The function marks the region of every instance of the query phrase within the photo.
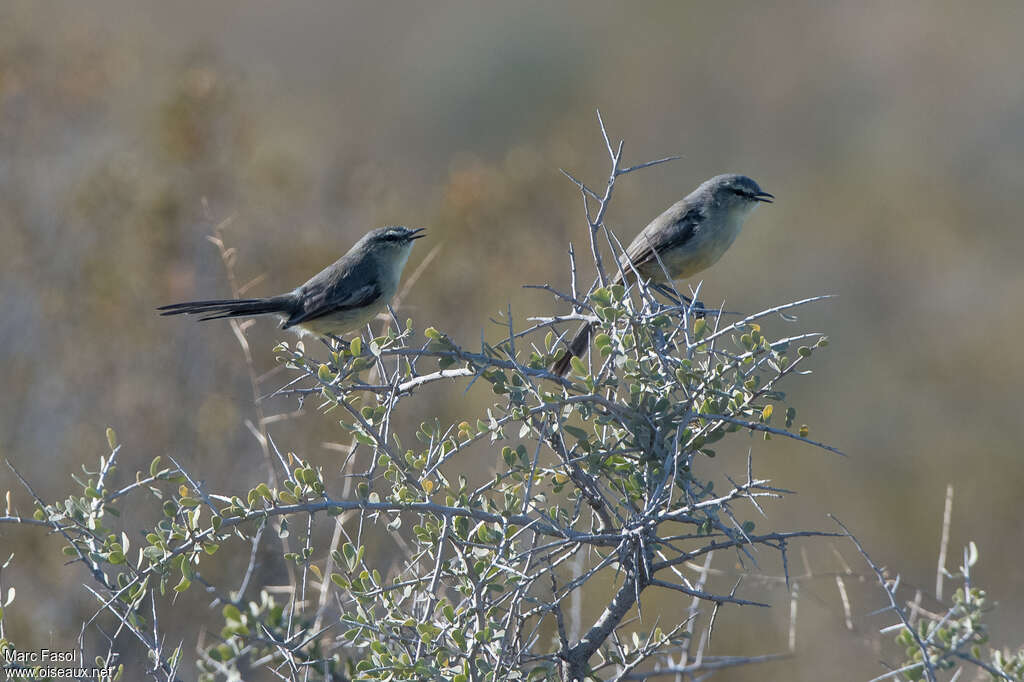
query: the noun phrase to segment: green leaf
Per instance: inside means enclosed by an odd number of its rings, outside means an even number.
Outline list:
[[[318,369],[318,378],[321,382],[328,383],[333,379],[333,375],[329,367],[325,364],[321,364]]]
[[[357,552],[355,547],[351,542],[346,542],[341,549],[349,571],[353,571],[355,569],[357,562]]]
[[[585,377],[589,375],[588,371],[582,360],[578,356],[573,356],[570,360],[570,364],[574,372],[581,377]]]
[[[350,366],[350,370],[352,373],[356,373],[365,369],[373,364],[373,360],[366,356],[360,356],[355,359]]]
[[[360,356],[362,351],[361,344],[361,336],[356,336],[351,340],[349,350],[352,356]]]
[[[611,292],[605,287],[601,287],[593,292],[590,297],[591,301],[604,306],[610,305],[611,301]]]

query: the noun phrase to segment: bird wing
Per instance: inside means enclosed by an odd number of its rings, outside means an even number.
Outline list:
[[[327,288],[314,292],[308,292],[302,300],[302,308],[290,316],[281,327],[286,329],[293,326],[326,316],[349,310],[363,308],[372,304],[381,297],[381,291],[378,285],[374,283],[361,286],[345,294],[343,298],[338,298],[337,294],[345,289],[338,287]]]
[[[370,305],[382,296],[382,291],[378,282],[370,276],[368,268],[361,264],[348,253],[336,262],[319,273],[297,289],[295,293],[299,305],[281,327],[286,328],[325,316]]]
[[[629,276],[633,267],[639,269],[652,263],[657,264],[655,253],[660,254],[681,246],[693,238],[705,218],[705,211],[700,206],[684,199],[673,205],[649,223],[628,246],[620,261],[623,271]]]

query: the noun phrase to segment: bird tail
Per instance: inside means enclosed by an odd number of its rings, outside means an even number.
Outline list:
[[[202,314],[201,321],[233,317],[258,315],[273,313],[286,313],[291,312],[291,299],[285,295],[268,298],[244,299],[228,299],[193,301],[162,306],[156,309],[161,311],[161,315],[196,314]]]
[[[568,370],[572,358],[581,356],[586,350],[589,345],[593,327],[593,323],[584,323],[579,329],[568,345],[568,352],[551,365],[550,371],[559,376],[563,376]]]

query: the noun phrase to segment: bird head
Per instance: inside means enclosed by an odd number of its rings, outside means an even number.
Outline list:
[[[415,240],[425,236],[425,228],[408,228],[401,226],[386,226],[369,231],[352,250],[368,254],[379,263],[387,264],[391,267],[396,269],[395,276],[399,275],[409,256]]]
[[[740,210],[747,213],[760,203],[771,203],[775,196],[762,190],[756,181],[746,176],[738,174],[726,174],[716,176],[706,181],[698,190],[709,194],[713,202],[723,206],[730,210]]]
[[[364,236],[363,241],[367,244],[372,244],[381,248],[408,248],[414,240],[425,236],[424,232],[426,228],[408,228],[401,226],[387,226],[372,230]]]

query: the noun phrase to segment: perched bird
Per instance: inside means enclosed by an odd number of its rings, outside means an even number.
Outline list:
[[[268,298],[207,300],[178,303],[158,308],[162,315],[195,314],[203,315],[200,320],[275,314],[281,318],[281,328],[324,336],[342,334],[355,330],[384,310],[397,290],[401,275],[415,240],[424,236],[424,228],[411,229],[399,226],[390,226],[372,230],[365,235],[341,258],[292,291]]]
[[[612,283],[622,283],[624,278],[631,282],[637,273],[641,278],[657,283],[693,276],[717,262],[737,237],[747,216],[761,202],[772,203],[773,195],[763,191],[753,179],[739,174],[725,174],[712,177],[683,199],[674,204],[648,224],[628,246],[619,261],[621,272],[616,272]],[[560,376],[565,374],[573,357],[581,355],[587,348],[593,328],[593,324],[584,324],[569,343],[567,353],[552,365],[551,371]]]

